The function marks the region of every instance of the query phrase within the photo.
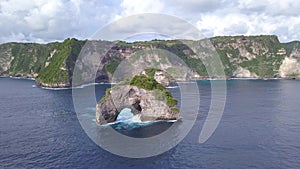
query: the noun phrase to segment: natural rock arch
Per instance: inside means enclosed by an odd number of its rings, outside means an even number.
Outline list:
[[[98,124],[104,124],[116,121],[119,114],[124,108],[129,108],[134,115],[140,114],[141,120],[143,121],[166,120],[174,120],[179,119],[179,113],[173,111],[171,107],[170,107],[163,101],[156,99],[152,91],[147,90],[130,85],[124,85],[120,86],[113,87],[109,92],[105,98],[97,104],[96,111],[96,120]]]

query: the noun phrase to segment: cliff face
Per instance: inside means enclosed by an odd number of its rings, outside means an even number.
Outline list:
[[[0,45],[0,73],[7,75],[14,76],[19,76],[32,78],[33,77],[37,77],[38,74],[44,66],[44,64],[47,60],[48,54],[56,46],[53,44],[49,44],[45,45],[41,44],[23,43],[6,43],[8,44],[4,44]]]
[[[36,78],[36,83],[43,86],[48,87],[65,87],[70,86],[70,82],[72,75],[75,62],[80,51],[85,41],[79,41],[75,39],[68,39],[61,43],[56,42],[47,44],[23,43],[9,43],[0,45],[0,74],[7,76],[13,76],[31,78]]]
[[[281,65],[279,70],[279,74],[281,77],[290,78],[296,78],[300,79],[300,42],[293,42],[285,44],[284,45],[286,49],[287,56],[284,59]]]
[[[180,118],[179,110],[177,107],[177,100],[173,98],[171,94],[162,84],[155,80],[157,72],[161,73],[164,71],[156,70],[149,71],[145,71],[147,75],[137,75],[130,79],[121,82],[115,86],[107,90],[105,95],[99,102],[96,107],[96,120],[98,124],[104,124],[108,122],[114,122],[121,111],[125,108],[129,108],[134,115],[139,115],[141,121],[169,120],[176,120]]]
[[[110,122],[114,122],[117,118],[118,114],[125,108],[130,108],[134,115],[139,115],[142,122],[143,121],[168,120],[176,120],[180,118],[180,113],[179,115],[178,109],[173,109],[169,106],[163,101],[156,98],[155,95],[155,91],[146,90],[135,86],[129,85],[125,85],[115,88],[111,89],[103,101],[99,102],[96,107],[96,120],[98,124],[105,124]]]
[[[3,44],[5,45],[0,45],[0,72],[4,72],[8,70],[10,68],[11,62],[13,58],[12,59],[11,48],[10,44]]]
[[[278,77],[280,67],[284,58],[288,57],[284,44],[281,44],[276,36],[252,36],[248,37],[242,36],[235,37],[216,37],[211,39],[218,52],[223,62],[227,76],[240,77],[254,78],[258,77],[267,78]]]
[[[96,82],[109,82],[119,64],[126,59],[131,59],[137,63],[133,65],[134,74],[140,73],[139,67],[135,67],[136,65],[155,66],[171,72],[178,70],[182,67],[180,63],[174,63],[174,59],[170,56],[173,54],[179,57],[185,64],[191,68],[191,72],[183,71],[179,71],[173,74],[186,73],[181,75],[182,79],[196,78],[207,77],[207,73],[201,59],[203,59],[208,54],[204,51],[200,56],[203,58],[195,58],[195,53],[187,46],[181,42],[176,40],[155,40],[147,42],[138,42],[130,43],[120,42],[114,45],[112,42],[100,41],[93,41],[88,43],[88,47],[84,48],[84,52],[97,57],[102,58],[100,65],[97,61],[85,60],[78,60],[81,65],[84,72],[81,76],[82,82],[93,82],[93,67],[97,67],[96,75]],[[225,69],[226,77],[238,77],[242,78],[253,77],[270,78],[274,77],[293,78],[299,78],[300,72],[300,42],[280,43],[276,36],[237,36],[229,37],[215,37],[210,39],[220,57]],[[68,39],[63,42],[58,42],[46,44],[22,43],[8,43],[0,45],[0,74],[8,76],[14,76],[31,77],[36,78],[37,84],[49,87],[63,87],[70,86],[72,81],[74,66],[80,52],[86,41],[82,41],[74,39]],[[111,46],[110,50],[105,51],[102,46]],[[149,59],[153,65],[148,65]]]

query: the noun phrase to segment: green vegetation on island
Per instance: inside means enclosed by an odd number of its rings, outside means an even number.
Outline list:
[[[159,83],[152,77],[148,77],[144,75],[136,75],[131,79],[130,84],[144,89],[153,91],[153,90],[157,91],[155,93],[156,100],[157,98],[159,100],[163,98],[165,99],[161,101],[165,101],[166,104],[171,107],[177,105],[177,101],[176,99],[172,97],[171,93],[163,86]]]
[[[152,77],[148,77],[144,75],[137,75],[132,78],[133,79],[128,79],[117,84],[116,87],[119,87],[123,85],[130,85],[138,87],[146,90],[153,91],[155,98],[158,100],[164,101],[168,106],[172,107],[176,106],[178,101],[174,98],[172,96],[170,92],[163,86],[159,83]],[[114,87],[107,89],[105,94],[101,99],[99,102],[103,102],[114,88]]]

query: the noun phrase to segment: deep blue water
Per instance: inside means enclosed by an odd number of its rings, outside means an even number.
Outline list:
[[[196,123],[186,138],[174,148],[163,154],[153,157],[141,159],[134,159],[117,156],[102,149],[90,139],[81,127],[73,107],[72,90],[48,90],[31,86],[35,83],[29,80],[20,80],[5,78],[0,78],[0,168],[102,168],[106,169],[131,168],[137,169],[146,168],[229,168],[300,168],[300,81],[276,80],[233,80],[227,81],[227,97],[225,110],[221,121],[217,129],[207,142],[198,144],[199,135],[210,105],[210,87],[209,82],[199,82],[201,98],[200,111]],[[97,98],[100,99],[108,85],[96,85]],[[146,128],[134,131],[133,136],[139,134],[139,130],[143,130],[143,134],[153,134],[153,129]],[[155,128],[168,128],[167,124],[153,126]],[[176,95],[178,89],[169,89]]]

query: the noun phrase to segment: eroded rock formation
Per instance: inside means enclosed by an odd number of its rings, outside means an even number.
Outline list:
[[[105,124],[110,122],[114,122],[121,111],[125,108],[130,108],[134,115],[140,115],[141,122],[142,121],[168,120],[176,120],[180,118],[180,115],[177,108],[174,106],[169,106],[165,103],[163,99],[157,98],[158,93],[156,93],[160,91],[156,90],[150,91],[130,85],[122,85],[114,88],[110,90],[103,100],[98,103],[96,109],[96,120],[98,124]]]

